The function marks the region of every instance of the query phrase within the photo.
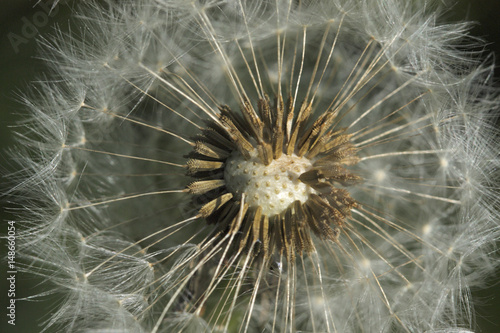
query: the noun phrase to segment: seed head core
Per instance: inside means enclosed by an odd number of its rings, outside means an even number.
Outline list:
[[[289,98],[286,103],[277,97],[273,106],[267,97],[257,101],[257,109],[247,100],[241,101],[241,113],[235,112],[227,106],[220,106],[219,111],[195,139],[194,149],[188,156],[187,173],[196,180],[186,188],[199,208],[198,216],[206,219],[207,223],[216,225],[214,237],[230,242],[237,254],[244,250],[268,258],[275,252],[285,252],[288,260],[294,260],[296,253],[311,252],[315,249],[311,233],[324,240],[336,240],[351,210],[358,205],[345,188],[356,183],[362,179],[344,167],[357,163],[356,149],[350,142],[350,135],[345,133],[345,129],[335,127],[337,111],[333,109],[320,114],[317,119],[313,119],[312,103],[305,101],[296,111],[293,99]]]
[[[283,212],[293,203],[297,201],[303,204],[308,200],[310,193],[316,193],[316,191],[304,183],[299,179],[300,175],[312,168],[311,162],[306,158],[293,155],[283,155],[276,159],[272,160],[269,165],[263,164],[258,157],[256,151],[252,151],[250,159],[246,160],[241,153],[235,150],[227,160],[224,172],[224,178],[226,183],[226,187],[234,194],[237,199],[240,199],[242,194],[246,193],[246,201],[250,207],[262,207],[262,213],[270,217]]]

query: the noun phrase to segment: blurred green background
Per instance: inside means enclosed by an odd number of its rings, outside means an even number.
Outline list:
[[[10,164],[5,150],[15,144],[12,135],[16,121],[25,111],[17,101],[16,93],[21,92],[44,71],[43,62],[37,59],[37,38],[53,31],[56,26],[66,27],[70,18],[71,8],[78,2],[74,0],[68,1],[62,0],[50,15],[46,14],[43,8],[36,4],[39,0],[0,0],[0,177],[2,185],[8,180],[5,176]],[[446,18],[452,21],[467,19],[477,23],[471,33],[475,36],[481,37],[488,42],[487,49],[496,54],[497,67],[500,65],[500,0],[458,0],[457,5],[451,6]],[[0,332],[21,332],[25,333],[40,332],[42,321],[49,319],[48,315],[55,307],[54,300],[49,297],[43,301],[37,299],[16,303],[16,324],[15,329],[7,324],[6,309],[8,300],[6,296],[8,287],[6,277],[7,265],[2,261],[0,265]],[[476,304],[477,332],[490,333],[500,332],[500,271],[496,278],[492,280],[488,289],[473,292],[472,296]],[[17,297],[21,298],[45,292],[41,281],[33,277],[18,273],[16,284]],[[0,198],[0,234],[5,235],[7,231],[7,221],[11,218],[5,207],[9,203]],[[35,32],[26,28],[26,22],[37,23]],[[3,258],[6,249],[5,242],[2,238],[0,245],[0,252]],[[498,86],[500,76],[500,72],[498,68],[495,74]],[[51,0],[40,0],[41,3],[50,6]]]

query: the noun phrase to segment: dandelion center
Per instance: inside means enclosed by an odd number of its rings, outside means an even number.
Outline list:
[[[267,166],[262,163],[258,157],[256,151],[251,152],[251,157],[248,161],[237,151],[230,156],[226,162],[224,177],[228,189],[240,200],[242,192],[246,194],[248,203],[250,207],[262,206],[262,213],[269,216],[274,216],[286,210],[293,202],[298,201],[302,204],[307,201],[310,193],[315,193],[317,192],[304,183],[299,179],[300,175],[312,168],[312,164],[308,159],[294,155],[290,156],[284,155],[274,160]]]
[[[256,110],[250,101],[242,101],[241,112],[236,112],[227,106],[219,107],[220,113],[208,122],[206,127],[195,139],[195,146],[187,163],[188,174],[197,180],[188,185],[188,191],[194,195],[194,202],[200,206],[198,215],[206,219],[209,224],[215,224],[217,235],[233,235],[237,239],[233,243],[239,252],[243,249],[268,256],[276,250],[287,252],[289,260],[297,253],[314,251],[311,233],[323,239],[336,240],[343,225],[351,210],[357,204],[345,187],[356,183],[362,179],[345,167],[358,162],[355,148],[351,143],[345,129],[335,127],[337,113],[333,111],[319,112],[317,118],[310,102],[304,102],[298,108],[291,97],[286,102],[276,97],[273,105],[267,98],[258,100]]]

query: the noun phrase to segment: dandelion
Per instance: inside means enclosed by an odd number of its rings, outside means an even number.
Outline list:
[[[24,221],[23,249],[27,271],[46,277],[63,300],[46,324],[66,331],[197,332],[462,332],[473,326],[473,309],[468,288],[481,286],[498,264],[495,245],[499,235],[498,133],[491,124],[499,107],[498,91],[490,86],[492,67],[482,62],[474,40],[467,38],[467,23],[437,24],[439,10],[423,1],[175,1],[171,0],[111,1],[88,3],[77,11],[80,30],[72,34],[59,33],[45,41],[47,61],[52,67],[51,79],[37,84],[24,100],[34,116],[21,137],[19,182],[12,192],[21,197],[25,208],[19,219]]]

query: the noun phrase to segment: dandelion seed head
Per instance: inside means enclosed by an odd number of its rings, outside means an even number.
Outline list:
[[[190,1],[174,0],[108,1],[105,6],[91,0],[78,10],[81,35],[57,33],[43,41],[54,78],[40,81],[24,99],[33,116],[21,138],[18,155],[22,168],[12,176],[18,183],[13,190],[25,207],[19,218],[26,221],[21,250],[27,262],[26,269],[54,282],[54,290],[64,301],[46,325],[60,325],[65,331],[202,332],[409,332],[455,330],[473,325],[469,286],[480,286],[499,263],[493,248],[500,234],[498,204],[498,149],[490,116],[499,110],[498,93],[490,84],[492,70],[468,44],[466,23],[442,24],[434,7],[422,2],[374,1]]]

